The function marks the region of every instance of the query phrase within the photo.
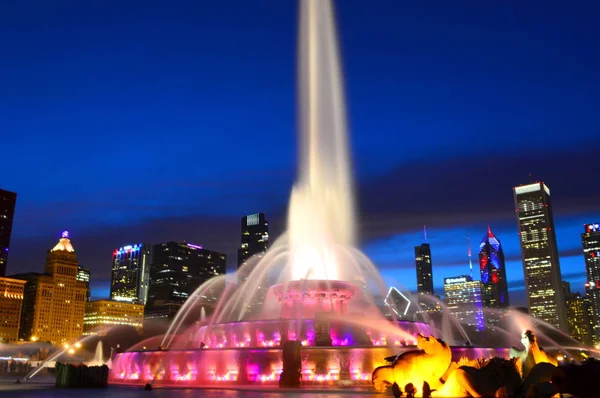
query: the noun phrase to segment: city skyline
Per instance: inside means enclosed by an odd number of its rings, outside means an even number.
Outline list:
[[[295,3],[279,2],[264,9],[240,2],[237,15],[230,15],[230,5],[166,9],[148,7],[139,17],[139,29],[132,33],[127,19],[81,4],[58,13],[56,27],[44,23],[51,10],[41,8],[34,13],[17,7],[0,12],[0,32],[16,37],[7,50],[7,61],[0,68],[10,78],[0,100],[7,102],[7,151],[2,160],[3,170],[16,170],[3,176],[2,187],[18,194],[7,274],[40,269],[46,247],[62,229],[76,235],[82,263],[92,270],[92,288],[96,298],[105,297],[110,273],[108,253],[128,241],[159,242],[187,240],[228,255],[228,270],[234,270],[241,215],[259,211],[268,214],[273,238],[279,235],[285,224],[286,204],[295,174],[295,101],[293,91],[295,36]],[[599,56],[589,30],[595,26],[593,9],[575,8],[566,16],[562,8],[547,3],[541,15],[533,4],[509,6],[482,5],[465,11],[446,7],[439,15],[427,12],[423,6],[386,2],[383,13],[358,3],[338,6],[348,96],[351,137],[360,213],[361,246],[391,284],[406,279],[406,289],[415,290],[413,247],[420,243],[420,228],[427,223],[434,262],[434,285],[439,293],[445,277],[467,273],[468,262],[464,243],[467,236],[480,236],[489,224],[504,245],[512,306],[524,303],[517,231],[510,188],[528,181],[528,174],[551,185],[562,272],[575,291],[583,292],[585,273],[580,237],[581,225],[600,221],[600,187],[589,164],[598,132],[593,111],[600,105],[597,97]],[[48,154],[71,153],[68,161],[78,167],[66,167]],[[142,150],[119,156],[127,142],[142,145]],[[67,74],[56,59],[62,59],[74,69]],[[427,151],[413,150],[425,136]],[[154,20],[159,19],[162,36],[156,37]],[[122,4],[123,15],[135,7]],[[202,158],[195,151],[209,147]],[[215,43],[201,39],[210,34]],[[177,150],[164,150],[178,142]],[[48,56],[47,47],[59,53]],[[40,173],[51,165],[52,172]]]
[[[99,283],[92,278],[90,286],[91,296],[92,300],[110,299],[111,280],[109,276],[109,281],[102,281]],[[383,275],[385,280],[392,286],[403,288],[413,293],[418,293],[418,285],[415,273],[415,266],[414,262],[415,256],[413,251],[412,262],[413,260],[412,269],[410,266],[406,268],[402,267],[395,270],[408,274],[413,273],[412,277],[415,279],[414,288],[407,288],[411,284],[399,283],[395,278]],[[445,272],[436,278],[442,280],[439,286],[434,283],[434,294],[443,295],[444,291],[444,280],[450,277],[449,270],[454,269],[459,270],[456,272],[466,272],[469,268],[469,257],[463,263],[459,260],[457,265],[450,267],[446,266],[442,267]],[[517,291],[516,303],[511,303],[510,307],[518,307],[527,306],[527,300],[524,287],[519,285],[524,284],[524,280],[513,280],[513,283],[517,283],[517,286],[511,286],[511,280],[507,278],[510,291]],[[573,289],[573,293],[577,292],[585,294],[587,279],[585,269],[585,261],[583,275],[570,273],[562,274],[564,281],[570,283],[569,281],[575,279],[583,279],[582,286],[576,285]],[[234,269],[228,261],[227,275],[230,275],[230,281],[235,281],[234,273],[236,270],[237,264]],[[575,253],[567,258],[577,257],[579,255],[583,256],[584,251],[580,248],[580,253]],[[512,257],[510,262],[518,262],[520,265],[522,261],[521,257],[517,258]],[[481,276],[478,271],[472,280],[482,280]],[[61,237],[70,236],[69,232],[63,231]],[[486,231],[486,237],[490,232],[490,226],[488,225]],[[415,250],[424,245],[422,244],[419,246],[413,246],[412,249]],[[426,246],[431,249],[431,245],[427,242]],[[434,271],[436,267],[434,263],[433,267]],[[426,241],[430,242],[429,237]],[[80,273],[83,268],[80,267]],[[584,224],[585,228],[588,224]],[[91,272],[86,269],[86,272]],[[197,246],[200,248],[203,246]],[[97,286],[94,288],[94,284]]]

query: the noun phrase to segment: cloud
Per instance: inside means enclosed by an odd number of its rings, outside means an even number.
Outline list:
[[[362,239],[360,245],[386,275],[402,275],[405,281],[414,281],[414,246],[422,242],[422,226],[427,223],[429,240],[432,245],[434,268],[437,286],[442,276],[466,272],[468,260],[466,254],[466,237],[471,236],[474,253],[489,223],[504,245],[510,281],[523,279],[511,187],[527,180],[529,172],[547,182],[551,189],[563,272],[570,273],[572,269],[583,267],[580,251],[581,223],[600,220],[600,185],[587,183],[595,180],[595,173],[588,160],[595,154],[590,148],[578,152],[562,153],[543,152],[508,156],[494,153],[444,161],[408,163],[382,175],[364,179],[357,184],[359,204],[357,218]],[[227,253],[230,270],[235,268],[237,247],[240,241],[240,216],[261,210],[267,213],[273,237],[284,231],[289,192],[291,187],[291,170],[270,173],[266,171],[257,178],[251,173],[227,180],[209,180],[197,182],[191,176],[189,182],[158,182],[145,188],[137,196],[134,190],[117,188],[80,201],[78,197],[72,200],[45,202],[35,205],[29,200],[18,203],[9,262],[9,272],[43,270],[45,252],[55,244],[61,230],[70,229],[80,262],[92,269],[94,281],[110,279],[111,255],[113,248],[132,242],[157,243],[172,240],[185,240],[202,244],[209,249]],[[217,211],[219,202],[227,204]],[[409,289],[414,282],[406,282]],[[207,190],[215,193],[207,196]]]
[[[553,152],[545,151],[511,154],[488,152],[450,160],[424,161],[403,165],[381,176],[362,182],[359,188],[360,210],[365,240],[394,232],[419,229],[424,225],[449,226],[477,221],[485,223],[494,220],[515,220],[512,187],[530,181],[529,173],[536,179],[545,181],[551,189],[555,210],[557,214],[580,213],[586,210],[598,210],[600,195],[600,185],[588,183],[595,180],[595,170],[588,162],[597,155],[591,145],[568,152]]]

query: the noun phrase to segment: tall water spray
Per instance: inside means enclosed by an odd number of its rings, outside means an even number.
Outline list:
[[[340,260],[339,249],[353,246],[355,242],[355,226],[352,181],[350,167],[344,95],[337,38],[335,32],[334,11],[330,0],[305,0],[300,2],[299,46],[298,63],[299,127],[300,149],[298,177],[291,194],[288,217],[292,279],[348,280],[350,276],[343,273],[344,267]]]

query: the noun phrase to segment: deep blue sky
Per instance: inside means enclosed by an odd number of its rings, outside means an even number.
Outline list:
[[[295,173],[295,70],[297,5],[295,1],[199,1],[34,0],[0,2],[0,131],[2,138],[0,187],[19,193],[8,273],[43,270],[45,251],[53,246],[62,230],[69,229],[81,263],[93,269],[93,296],[105,296],[113,247],[131,243],[186,239],[228,253],[230,266],[235,264],[235,251],[239,241],[239,216],[265,211],[276,234],[283,229],[286,204]],[[496,2],[458,1],[343,0],[337,3],[362,235],[362,246],[390,281],[415,289],[413,246],[421,242],[422,225],[427,223],[433,252],[435,285],[441,289],[443,278],[467,272],[466,237],[470,234],[475,248],[489,224],[506,248],[508,276],[515,304],[523,304],[523,282],[511,188],[533,177],[545,181],[552,191],[563,274],[580,291],[585,278],[580,239],[583,222],[600,221],[600,197],[597,146],[600,135],[600,64],[597,2],[519,1]]]

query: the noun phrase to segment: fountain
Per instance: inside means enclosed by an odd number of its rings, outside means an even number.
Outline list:
[[[299,124],[300,150],[298,178],[292,189],[288,213],[288,230],[262,257],[251,259],[242,267],[238,284],[229,284],[225,277],[217,277],[198,287],[179,311],[165,335],[145,340],[123,353],[116,354],[112,359],[110,382],[116,384],[183,386],[250,384],[293,386],[304,385],[371,385],[373,371],[389,365],[389,358],[399,358],[403,352],[416,349],[417,340],[425,345],[432,330],[427,323],[385,318],[378,307],[376,295],[384,296],[387,289],[374,264],[356,246],[355,220],[342,77],[334,25],[334,12],[330,0],[301,0],[299,39]],[[497,356],[508,357],[508,348],[448,347],[446,362]],[[214,291],[222,292],[216,306],[208,315],[201,298]],[[264,280],[270,280],[270,288],[263,294]]]
[[[96,346],[95,352],[92,361],[86,363],[86,365],[91,366],[101,366],[106,364],[104,360],[103,347],[102,341],[100,340],[99,340]]]

